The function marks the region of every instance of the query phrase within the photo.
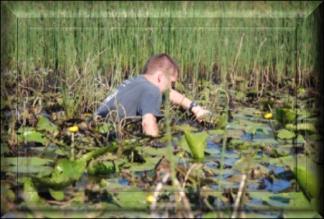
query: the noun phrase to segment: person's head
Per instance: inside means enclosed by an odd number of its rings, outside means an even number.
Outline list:
[[[163,92],[170,88],[173,82],[176,82],[179,73],[179,69],[178,66],[174,60],[168,55],[164,53],[156,55],[155,55],[151,57],[150,58],[146,63],[143,70],[143,74],[144,74],[150,78],[159,88],[162,92]]]

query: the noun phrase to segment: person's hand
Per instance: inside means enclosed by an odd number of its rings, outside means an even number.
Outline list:
[[[198,121],[201,122],[203,121],[203,118],[211,114],[211,112],[210,111],[205,109],[198,105],[198,106],[193,107],[192,110],[193,113]]]

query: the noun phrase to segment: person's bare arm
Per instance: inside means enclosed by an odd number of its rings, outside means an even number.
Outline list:
[[[142,118],[142,126],[143,132],[144,134],[149,136],[156,137],[159,135],[159,131],[156,117],[152,114],[150,113],[146,113]]]
[[[190,105],[192,102],[191,100],[182,94],[177,91],[173,89],[171,89],[170,92],[170,100],[173,104],[178,105],[186,109],[189,109]],[[204,109],[200,106],[199,105],[192,108],[192,111],[198,120],[208,113],[210,113],[210,111]]]
[[[188,109],[192,101],[179,92],[173,89],[171,89],[170,92],[170,100],[173,104],[178,105],[186,109]]]

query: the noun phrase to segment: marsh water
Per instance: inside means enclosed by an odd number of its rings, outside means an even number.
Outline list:
[[[170,123],[170,136],[165,131],[162,137],[154,139],[141,136],[138,119],[130,122],[123,132],[117,133],[118,128],[110,121],[93,122],[91,114],[82,114],[79,118],[67,119],[60,105],[40,111],[34,118],[26,117],[24,123],[14,130],[15,138],[7,137],[1,144],[1,187],[7,188],[1,198],[5,206],[1,211],[4,217],[19,216],[63,217],[68,215],[75,217],[143,217],[188,216],[188,212],[195,217],[231,217],[235,211],[238,216],[253,217],[319,217],[312,202],[312,193],[300,185],[301,179],[297,177],[296,170],[299,166],[304,167],[315,160],[306,139],[314,136],[314,130],[306,128],[295,131],[284,130],[279,134],[283,127],[273,118],[264,118],[264,112],[256,105],[252,108],[236,100],[235,107],[231,108],[225,124],[215,125],[207,122],[199,123],[188,117],[181,119],[174,116]],[[189,130],[192,135],[202,133],[207,135],[204,151],[204,160],[195,161],[182,130]],[[304,111],[296,111],[297,121],[312,120],[311,115]],[[172,177],[164,178],[172,171],[180,184],[177,188],[172,183]],[[12,115],[13,111],[2,109],[2,117],[9,119]],[[239,208],[234,207],[240,192],[242,196],[239,200]],[[186,195],[179,200],[178,194],[182,191]],[[165,129],[163,119],[159,124]],[[181,113],[175,110],[176,116]],[[16,143],[9,142],[16,139]],[[185,201],[189,206],[184,205]]]

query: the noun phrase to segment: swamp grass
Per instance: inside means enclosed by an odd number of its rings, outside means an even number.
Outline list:
[[[317,113],[311,97],[308,104],[291,95],[298,93],[303,100],[316,84],[315,71],[317,57],[316,14],[310,14],[319,3],[293,2],[255,3],[221,2],[217,3],[205,2],[201,3],[187,2],[155,3],[127,2],[123,3],[113,2],[98,3],[82,2],[58,3],[54,2],[36,3],[20,3],[1,2],[1,10],[5,16],[6,32],[1,37],[1,42],[6,41],[1,58],[1,109],[2,130],[8,131],[1,140],[1,145],[9,145],[9,155],[26,155],[25,151],[18,153],[21,146],[17,138],[19,127],[30,126],[35,127],[41,113],[48,113],[50,118],[57,123],[61,131],[60,135],[52,137],[51,141],[64,149],[59,156],[68,157],[70,153],[64,146],[71,143],[63,131],[68,127],[85,119],[85,113],[92,113],[111,90],[126,78],[139,74],[147,58],[156,53],[166,52],[176,59],[180,66],[181,72],[177,89],[183,92],[190,98],[195,99],[208,108],[216,111],[218,104],[227,103],[218,97],[219,90],[223,89],[242,105],[258,106],[264,111],[271,111],[273,107],[294,109],[298,102],[299,107]],[[188,117],[166,106],[165,114],[170,115],[164,122],[169,145],[168,155],[173,158],[171,147],[171,118],[180,121]],[[93,127],[83,129],[94,139],[83,142],[72,142],[75,152],[81,153],[87,150],[86,145],[103,145],[102,138],[92,133]],[[225,134],[221,150],[219,179],[222,180],[225,169],[227,140],[233,138],[233,132],[228,132],[224,126]],[[118,155],[128,148],[127,140],[120,139]],[[172,180],[177,170],[171,158]],[[188,192],[189,201],[196,199],[189,194],[198,194]],[[306,140],[312,138],[305,131],[304,136]],[[230,118],[230,114],[223,115],[227,122]],[[238,12],[250,9],[251,14]],[[129,156],[136,157],[136,153],[132,150]],[[222,187],[227,184],[220,181],[218,186]],[[271,127],[276,132],[281,127]],[[307,116],[300,122],[308,122]],[[251,131],[255,134],[256,130],[253,126]],[[288,13],[282,11],[289,7]],[[105,136],[106,142],[110,136]],[[232,106],[230,111],[236,110]],[[172,118],[171,113],[176,112]]]
[[[188,2],[174,3],[161,2],[141,3],[119,2],[75,3],[62,2],[26,3],[22,2],[16,3],[6,2],[2,4],[5,18],[6,33],[2,35],[6,42],[3,56],[4,60],[2,67],[17,70],[21,79],[35,78],[34,69],[51,69],[56,73],[45,78],[56,86],[69,85],[80,77],[105,83],[110,87],[118,85],[123,79],[140,73],[147,58],[156,53],[166,52],[176,59],[182,72],[179,80],[194,84],[195,90],[201,80],[211,80],[236,86],[237,80],[247,80],[250,87],[260,91],[264,82],[271,83],[278,88],[286,78],[294,78],[297,73],[296,84],[301,85],[309,84],[314,70],[316,55],[316,16],[311,14],[319,2],[259,2],[255,3],[223,2],[204,2],[200,3]],[[283,7],[289,9],[286,13],[281,12]],[[246,14],[239,12],[246,10]],[[37,77],[42,77],[40,72]],[[95,89],[94,84],[90,87]]]

